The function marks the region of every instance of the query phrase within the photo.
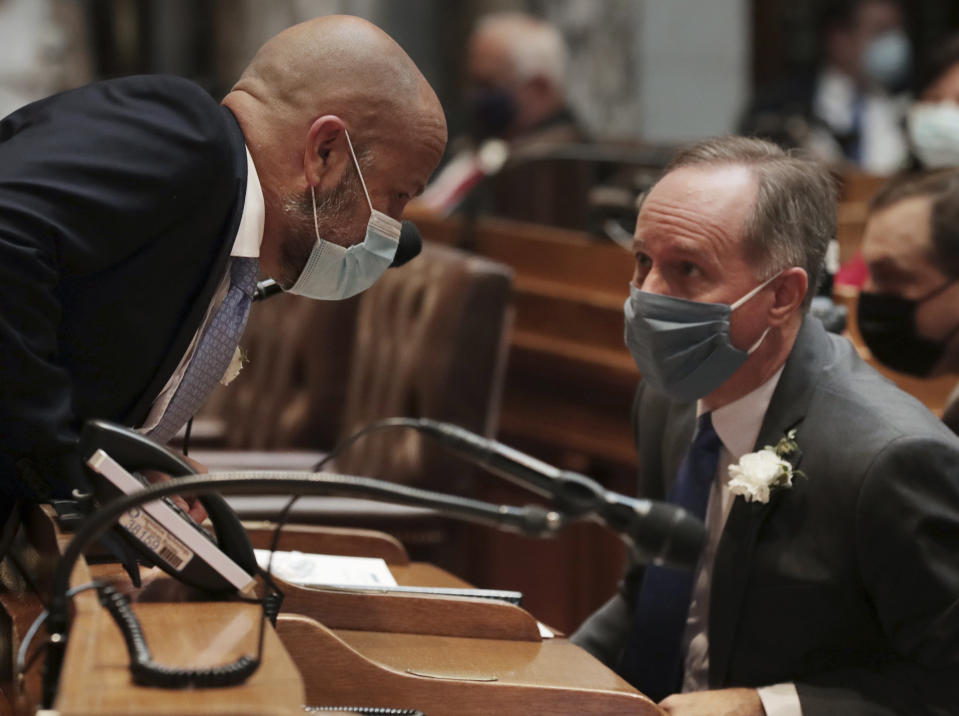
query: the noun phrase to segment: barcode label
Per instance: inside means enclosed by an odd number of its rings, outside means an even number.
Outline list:
[[[171,565],[175,569],[179,570],[182,560],[180,556],[170,548],[164,544],[159,551],[159,555]]]
[[[177,571],[181,571],[195,555],[186,545],[166,530],[163,526],[147,513],[138,508],[133,508],[121,516],[118,521],[131,535],[168,563]]]

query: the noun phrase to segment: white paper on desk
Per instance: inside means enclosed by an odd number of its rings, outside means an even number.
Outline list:
[[[397,582],[389,570],[384,560],[379,558],[353,557],[305,553],[294,551],[275,551],[273,555],[271,570],[272,574],[288,582],[304,586],[317,585],[331,585],[364,587],[379,586],[396,586]],[[254,549],[257,561],[261,568],[266,569],[270,555],[270,550]]]

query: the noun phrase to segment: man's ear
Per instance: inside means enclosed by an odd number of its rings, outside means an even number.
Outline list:
[[[325,115],[316,119],[309,128],[304,156],[304,176],[307,187],[314,187],[320,191],[331,190],[337,186],[351,163],[350,151],[347,143],[345,124],[341,118],[335,115]]]
[[[800,309],[809,289],[809,283],[808,276],[805,270],[799,267],[793,267],[784,271],[773,284],[775,291],[774,303],[769,312],[770,324],[776,326],[783,324]]]

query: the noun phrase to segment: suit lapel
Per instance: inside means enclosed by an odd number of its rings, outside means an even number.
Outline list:
[[[124,423],[133,426],[140,425],[146,418],[154,401],[178,366],[200,326],[226,271],[245,205],[247,166],[245,141],[236,119],[228,109],[220,107],[229,120],[225,125],[232,136],[236,194],[232,214],[224,223],[224,230],[217,239],[221,243],[216,260],[197,299],[180,327],[177,335],[163,359],[151,382],[142,392],[136,402],[122,418]]]
[[[725,686],[745,593],[753,563],[753,557],[761,529],[766,519],[773,514],[787,491],[774,488],[767,503],[747,502],[741,495],[735,498],[719,543],[715,560],[710,593],[709,636],[709,683],[712,688]],[[797,442],[802,443],[801,427],[815,384],[831,357],[832,350],[828,337],[818,320],[806,318],[766,412],[754,450],[758,450],[767,445],[774,445],[792,429],[797,429]],[[794,468],[799,466],[802,456],[801,448],[789,458]]]

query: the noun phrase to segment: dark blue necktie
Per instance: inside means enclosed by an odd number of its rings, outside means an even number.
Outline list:
[[[645,570],[636,607],[633,625],[620,664],[620,675],[656,702],[681,689],[684,657],[682,643],[695,577],[695,572],[650,565]],[[710,414],[705,412],[699,419],[696,436],[681,464],[667,501],[680,506],[701,519],[705,518],[710,489],[718,468],[719,456],[722,444],[712,425]]]

